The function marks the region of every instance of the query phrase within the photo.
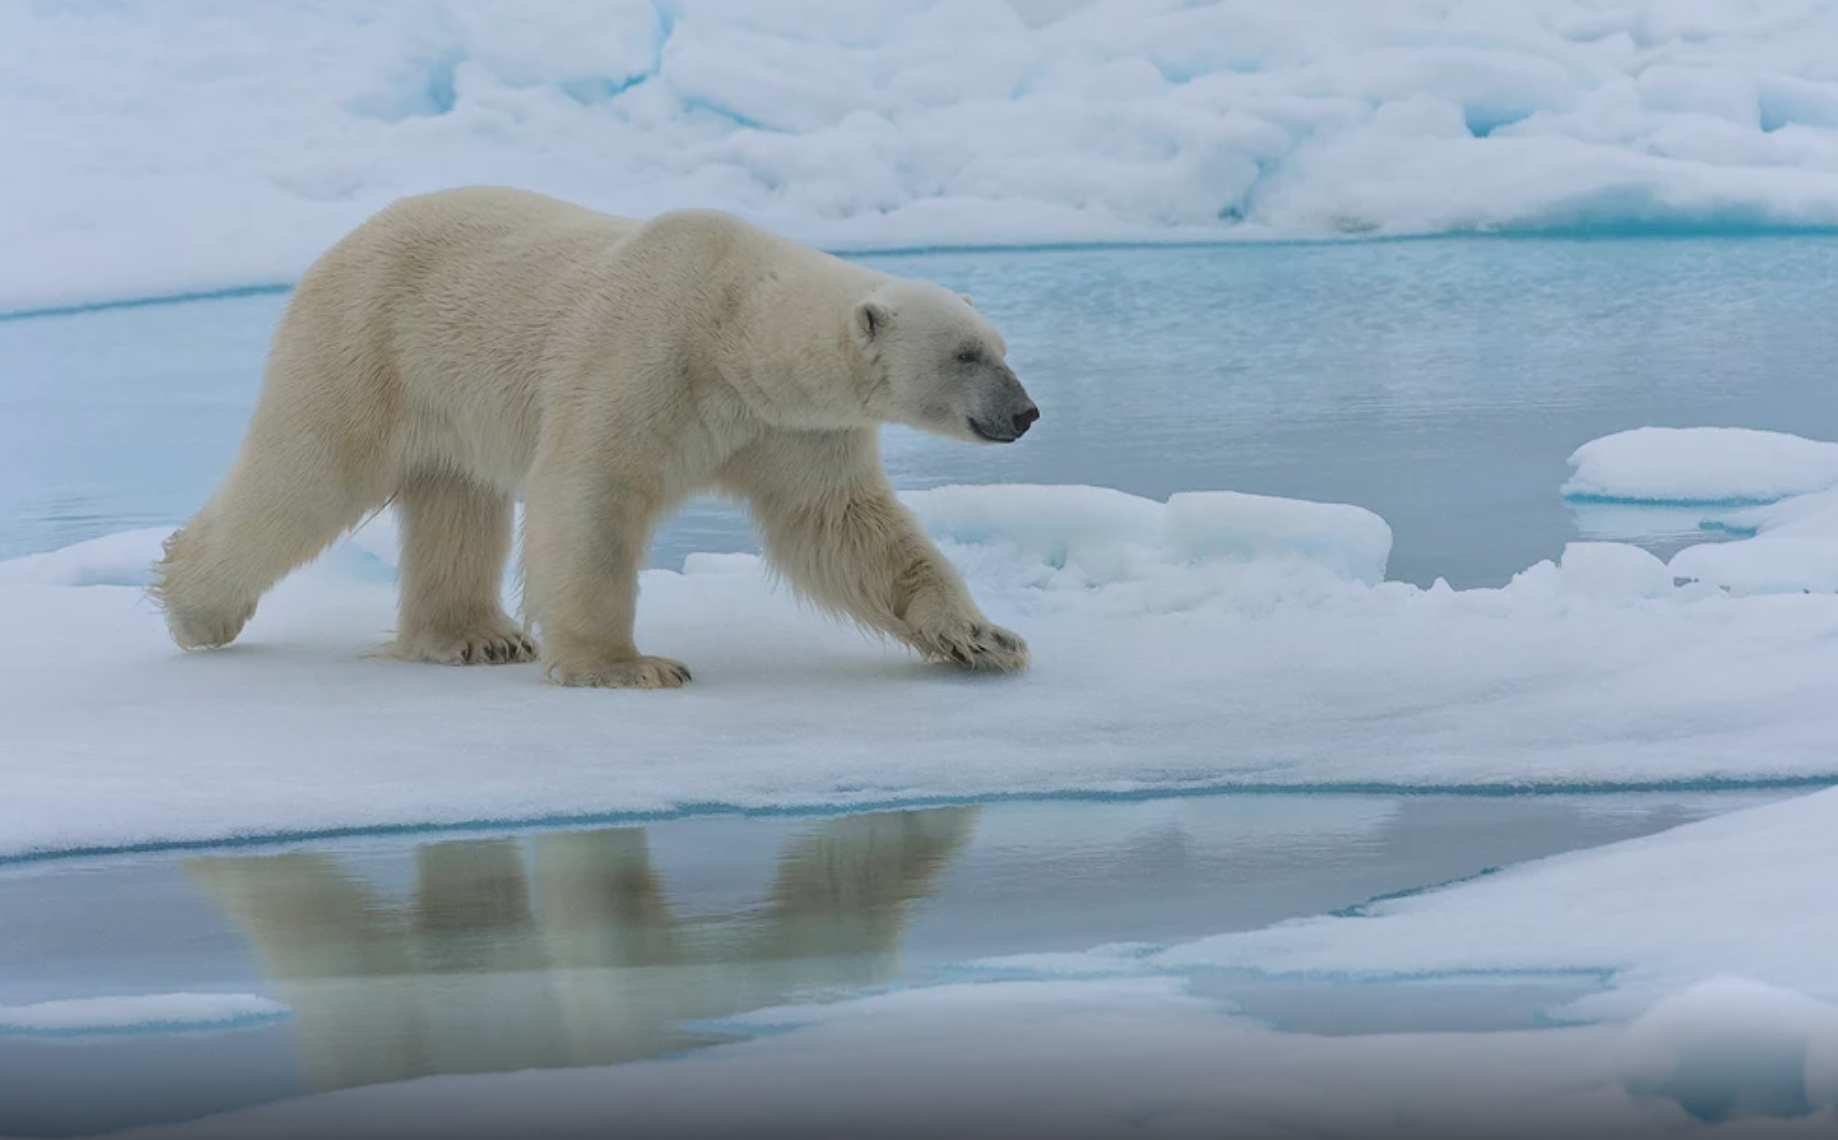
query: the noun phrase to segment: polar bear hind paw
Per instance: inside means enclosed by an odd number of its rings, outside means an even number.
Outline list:
[[[391,647],[391,655],[408,660],[455,666],[517,664],[537,661],[539,653],[538,646],[529,634],[507,622],[478,630],[456,633],[421,633],[399,638]]]

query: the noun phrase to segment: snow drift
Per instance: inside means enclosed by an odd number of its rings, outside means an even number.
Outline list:
[[[461,0],[407,6],[379,0],[256,6],[187,0],[173,3],[10,5],[0,10],[0,106],[10,175],[0,182],[0,310],[288,281],[341,232],[400,195],[463,183],[510,183],[637,215],[688,205],[726,207],[806,241],[848,250],[974,244],[1306,238],[1491,231],[1832,228],[1838,220],[1838,8],[1792,0],[1732,4],[1670,0],[1327,0],[1301,7],[1269,0],[794,0],[616,0],[601,4]]]

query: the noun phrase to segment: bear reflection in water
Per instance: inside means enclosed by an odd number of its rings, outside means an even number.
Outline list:
[[[294,1032],[310,1084],[321,1091],[442,1074],[592,1066],[651,1058],[719,1039],[682,1026],[898,978],[902,935],[911,901],[924,897],[974,829],[977,808],[951,808],[847,817],[814,825],[785,844],[764,899],[714,914],[678,913],[651,858],[647,832],[637,828],[428,844],[416,849],[412,897],[402,906],[342,868],[337,857],[313,852],[190,859],[185,867],[247,936],[294,1016]]]

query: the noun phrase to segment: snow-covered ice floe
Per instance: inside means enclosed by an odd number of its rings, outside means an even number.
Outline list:
[[[11,1036],[52,1037],[89,1037],[151,1032],[168,1033],[195,1030],[235,1028],[272,1022],[289,1016],[287,1006],[255,995],[227,993],[173,993],[57,1000],[12,1006],[0,1005],[0,1038]]]
[[[1564,496],[1573,501],[1678,506],[1754,506],[1838,487],[1838,445],[1781,433],[1737,428],[1644,428],[1635,429],[1592,441],[1571,455],[1573,474],[1563,487]]]
[[[799,239],[838,249],[1098,241],[1192,241],[1578,229],[1750,231],[1838,225],[1838,7],[1801,0],[1319,0],[1304,6],[1261,0],[625,0],[452,0],[435,6],[374,0],[249,6],[188,1],[168,3],[0,5],[0,122],[7,122],[8,177],[0,180],[0,311],[287,281],[341,233],[396,196],[459,183],[514,183],[633,215],[686,205],[728,207]]]
[[[1163,504],[1096,487],[947,487],[906,496],[995,618],[1032,639],[1036,668],[1017,678],[970,676],[930,665],[798,606],[751,555],[692,555],[681,570],[644,576],[640,643],[691,662],[698,681],[679,694],[564,690],[542,683],[534,666],[446,670],[374,657],[393,629],[395,542],[387,515],[271,594],[242,638],[226,652],[179,654],[141,588],[164,531],[139,531],[0,564],[0,614],[27,653],[0,660],[8,744],[0,758],[0,857],[383,828],[485,826],[734,810],[817,810],[1046,796],[1117,797],[1219,790],[1593,790],[1814,784],[1838,778],[1838,705],[1829,699],[1838,597],[1800,592],[1748,597],[1679,577],[1679,563],[1718,556],[1733,564],[1773,534],[1680,555],[1672,568],[1635,546],[1582,542],[1498,588],[1461,591],[1384,580],[1390,528],[1361,508],[1224,493],[1182,494]]]

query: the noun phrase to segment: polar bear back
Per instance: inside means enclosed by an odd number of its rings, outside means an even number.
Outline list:
[[[812,330],[841,325],[850,300],[873,289],[885,276],[790,242],[717,211],[681,210],[642,221],[597,212],[533,192],[478,186],[402,199],[363,224],[325,254],[300,281],[273,358],[301,375],[290,384],[322,414],[351,414],[404,428],[402,465],[422,454],[501,486],[516,486],[531,463],[547,417],[626,412],[669,419],[673,402],[713,410],[728,393],[687,390],[713,376],[757,404],[822,381],[827,354],[812,351]],[[611,372],[645,363],[645,383]],[[584,405],[604,398],[643,406],[629,409]],[[323,390],[334,376],[347,391]]]

